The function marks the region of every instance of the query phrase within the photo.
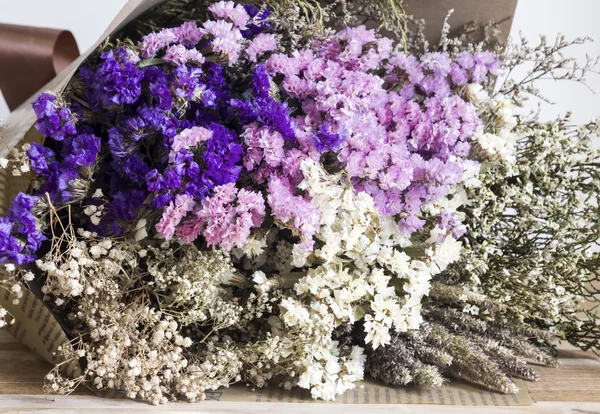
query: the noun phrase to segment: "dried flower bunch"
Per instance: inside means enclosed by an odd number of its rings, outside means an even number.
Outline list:
[[[32,176],[31,192],[18,194],[8,215],[0,219],[0,260],[6,263],[7,277],[0,282],[18,296],[27,283],[39,285],[48,305],[63,322],[73,344],[61,347],[65,358],[82,366],[80,378],[67,378],[59,365],[47,377],[48,392],[67,393],[82,383],[100,391],[116,391],[157,404],[176,399],[201,400],[205,392],[239,382],[258,388],[271,384],[309,389],[314,398],[332,400],[368,374],[390,384],[442,384],[449,374],[508,393],[518,390],[510,377],[538,378],[525,359],[553,364],[551,339],[559,335],[584,348],[598,349],[598,328],[594,309],[581,316],[581,301],[593,298],[597,255],[590,250],[597,237],[597,154],[590,149],[590,136],[598,131],[595,123],[575,129],[562,120],[548,123],[517,117],[513,111],[525,92],[537,93],[530,81],[507,84],[495,93],[490,87],[503,62],[488,50],[444,37],[439,50],[419,52],[400,3],[391,0],[375,2],[291,2],[280,0],[239,5],[227,0],[212,4],[173,0],[129,27],[126,35],[107,41],[81,68],[62,94],[42,93],[33,104],[44,143],[25,144],[0,162],[14,174]],[[509,66],[538,54],[526,47],[505,56]],[[399,42],[357,23],[378,20]],[[547,74],[563,46],[544,55]],[[582,80],[577,67],[565,78]]]

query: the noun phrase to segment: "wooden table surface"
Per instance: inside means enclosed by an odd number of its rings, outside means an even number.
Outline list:
[[[0,412],[17,413],[39,412],[58,413],[98,413],[119,410],[127,414],[141,412],[169,413],[175,412],[230,413],[269,413],[273,414],[314,413],[333,413],[338,412],[346,414],[359,413],[363,414],[378,413],[500,413],[553,413],[600,414],[600,360],[592,354],[569,348],[563,348],[560,352],[560,366],[556,368],[540,367],[538,371],[543,378],[535,383],[528,383],[529,390],[536,403],[530,406],[500,407],[475,407],[419,405],[415,404],[397,405],[343,405],[317,404],[261,403],[203,402],[195,404],[183,403],[170,403],[164,406],[154,407],[148,404],[126,400],[105,399],[83,393],[68,396],[44,397],[42,390],[43,378],[50,369],[50,365],[17,342],[8,332],[0,329]]]

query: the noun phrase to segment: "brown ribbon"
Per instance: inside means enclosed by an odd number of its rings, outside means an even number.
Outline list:
[[[4,24],[0,24],[0,89],[10,110],[14,109],[47,83],[79,56],[78,46],[71,32],[62,30]]]

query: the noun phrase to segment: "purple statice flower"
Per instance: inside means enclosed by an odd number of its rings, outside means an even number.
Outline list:
[[[9,214],[10,216],[18,225],[17,231],[26,237],[26,241],[25,248],[33,252],[37,251],[41,245],[42,241],[46,240],[46,238],[41,231],[36,218],[32,213],[32,210],[35,206],[38,200],[37,196],[28,195],[23,193],[19,193],[12,202]]]
[[[314,143],[315,148],[320,152],[324,152],[328,150],[338,151],[340,148],[344,140],[343,136],[340,134],[331,132],[330,124],[326,122],[319,126],[314,138],[315,142]]]
[[[252,84],[254,92],[256,96],[264,98],[268,98],[271,86],[270,79],[266,67],[263,63],[255,67],[252,79]]]
[[[286,227],[290,229],[295,235],[300,237],[301,241],[300,247],[307,251],[312,250],[314,243],[313,237],[318,231],[320,227],[320,217],[319,210],[315,207],[307,200],[301,196],[295,195],[293,187],[289,181],[285,178],[274,175],[269,179],[268,186],[268,203],[271,208],[273,217],[282,223]]]
[[[255,7],[251,5],[244,5],[244,8],[248,14],[251,19],[249,23],[245,26],[247,27],[241,31],[242,35],[246,38],[253,36],[266,31],[272,31],[274,28],[272,24],[268,19],[271,13],[271,10],[269,6],[263,6],[260,10]]]
[[[223,126],[218,124],[213,124],[209,126],[213,133],[211,139],[207,140],[205,150],[202,156],[204,167],[200,180],[212,189],[215,186],[222,185],[237,181],[242,169],[241,162],[242,160],[243,148],[237,136],[234,132]]]
[[[43,136],[50,137],[57,141],[61,141],[67,137],[76,134],[76,120],[69,109],[58,102],[57,97],[47,92],[42,92],[36,99],[32,105],[34,111],[37,117],[36,128]]]
[[[73,195],[71,185],[78,176],[77,170],[73,168],[63,167],[57,162],[52,162],[49,166],[49,173],[44,184],[42,186],[39,191],[39,194],[48,193],[52,202],[56,205],[59,205],[71,201]]]
[[[23,252],[24,248],[21,241],[13,234],[13,230],[16,224],[7,216],[0,218],[0,262],[6,262],[8,261],[20,264],[26,263],[35,260],[28,254]]]
[[[133,104],[141,97],[141,82],[144,76],[143,71],[136,66],[136,61],[125,47],[120,47],[115,51],[112,49],[102,53],[100,57],[102,61],[92,79],[92,83],[89,87],[101,92],[99,98],[104,106],[128,104]]]
[[[261,124],[279,131],[286,140],[294,140],[296,136],[292,122],[289,115],[290,111],[287,104],[279,102],[268,96],[257,96],[250,101],[245,101],[237,99],[231,100],[230,104],[239,120],[243,124],[248,124],[254,122],[258,122]]]
[[[81,134],[70,140],[66,141],[62,149],[63,160],[63,166],[69,168],[74,168],[93,165],[96,161],[98,155],[100,151],[101,143],[101,139],[93,134]]]
[[[49,168],[49,164],[54,161],[55,154],[53,150],[43,145],[36,143],[31,143],[30,147],[27,151],[29,162],[33,171],[37,174],[41,176],[47,176],[50,172]]]
[[[246,10],[242,5],[236,4],[232,1],[220,1],[209,6],[208,9],[213,15],[216,19],[228,20],[232,22],[237,28],[244,28],[250,19],[250,17]]]
[[[166,193],[177,194],[184,192],[199,201],[210,195],[215,187],[237,181],[242,170],[242,157],[243,149],[238,137],[234,132],[219,124],[214,123],[206,127],[193,127],[184,130],[174,137],[168,156],[169,163],[165,170],[161,172],[157,169],[147,171],[144,178],[149,191],[155,192],[154,206],[160,207],[166,200],[171,201],[171,197],[165,196]]]
[[[239,248],[244,245],[250,235],[252,228],[260,227],[264,219],[266,211],[263,196],[259,193],[242,189],[237,189],[233,182],[222,186],[216,187],[213,195],[204,199],[199,207],[195,212],[195,216],[177,228],[177,237],[186,243],[192,243],[201,233],[209,246],[218,246],[229,251],[235,247]]]
[[[0,262],[12,261],[20,265],[35,260],[35,252],[40,248],[43,241],[47,240],[40,228],[39,224],[32,211],[38,201],[37,197],[29,195],[20,192],[13,201],[9,210],[9,215],[4,217],[0,218]]]
[[[104,206],[104,213],[99,224],[94,226],[90,223],[91,228],[102,236],[111,235],[122,235],[126,229],[130,227],[132,222],[138,218],[141,210],[148,196],[147,192],[137,189],[120,189],[118,183],[110,193],[110,202]]]
[[[160,110],[170,110],[173,105],[173,95],[170,86],[171,79],[169,75],[161,66],[149,66],[144,69],[144,81],[148,86],[149,94],[156,106]]]
[[[150,171],[150,167],[148,165],[141,157],[139,153],[134,153],[113,161],[112,165],[118,173],[119,172],[123,177],[128,177],[133,182],[139,185],[145,185],[145,176]]]
[[[199,91],[203,92],[207,88],[203,81],[203,70],[198,67],[190,67],[183,65],[177,67],[173,73],[174,79],[172,83],[176,97],[188,101],[193,101],[196,97]]]

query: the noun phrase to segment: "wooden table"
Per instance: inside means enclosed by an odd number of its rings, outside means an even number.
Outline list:
[[[561,365],[557,369],[540,367],[538,371],[543,379],[536,383],[528,383],[530,393],[537,402],[531,406],[503,407],[473,407],[418,405],[414,404],[400,405],[342,405],[318,404],[260,403],[206,402],[196,404],[182,403],[171,403],[164,406],[154,407],[148,404],[125,400],[104,399],[82,392],[75,395],[53,397],[54,402],[42,394],[43,377],[51,369],[47,363],[17,342],[9,333],[0,329],[0,412],[17,413],[39,412],[56,413],[98,413],[119,410],[125,414],[140,412],[168,413],[176,412],[231,413],[269,413],[273,414],[316,413],[333,413],[338,412],[346,414],[359,413],[363,414],[380,413],[467,413],[471,412],[486,413],[551,413],[600,414],[600,360],[592,354],[565,347],[560,350]]]

